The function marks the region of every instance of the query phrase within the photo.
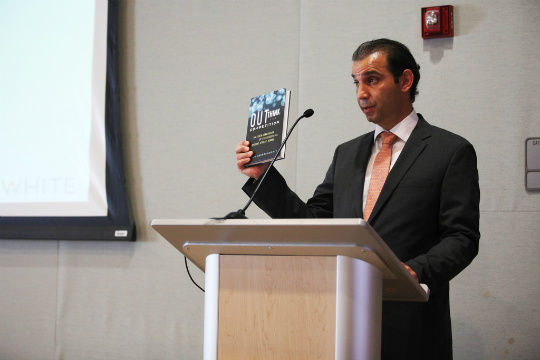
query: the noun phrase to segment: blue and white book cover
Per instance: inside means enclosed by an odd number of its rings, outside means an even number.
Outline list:
[[[290,92],[283,88],[252,98],[250,102],[249,116],[246,139],[250,142],[250,149],[254,152],[251,162],[245,166],[251,166],[271,161],[275,155],[286,135],[290,97]],[[283,147],[277,159],[283,159],[285,156],[285,147]]]

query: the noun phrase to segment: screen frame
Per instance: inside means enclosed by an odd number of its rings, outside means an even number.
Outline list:
[[[23,217],[15,216],[0,216],[0,239],[57,240],[95,240],[136,241],[136,228],[129,205],[123,159],[122,135],[120,117],[119,64],[118,48],[119,18],[117,0],[108,0],[107,34],[106,93],[105,104],[106,189],[108,207],[107,216],[48,217],[36,216]]]

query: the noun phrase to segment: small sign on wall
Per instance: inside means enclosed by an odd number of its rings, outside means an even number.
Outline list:
[[[525,173],[526,189],[529,190],[540,190],[540,138],[538,137],[536,138],[530,138],[526,139],[526,175]]]

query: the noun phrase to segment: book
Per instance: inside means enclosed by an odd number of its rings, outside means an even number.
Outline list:
[[[250,149],[253,153],[250,163],[246,164],[246,167],[257,165],[271,161],[276,154],[286,136],[287,131],[290,99],[290,92],[283,88],[252,98],[250,102],[246,141],[247,139],[250,143]],[[285,145],[280,152],[276,160],[285,158]]]

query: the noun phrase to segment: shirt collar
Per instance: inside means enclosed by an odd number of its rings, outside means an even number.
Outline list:
[[[395,135],[400,139],[406,142],[410,136],[412,132],[416,126],[418,121],[418,116],[414,109],[410,114],[401,121],[390,130]],[[376,141],[379,134],[382,132],[387,131],[378,125],[376,125],[374,136],[374,141]]]

